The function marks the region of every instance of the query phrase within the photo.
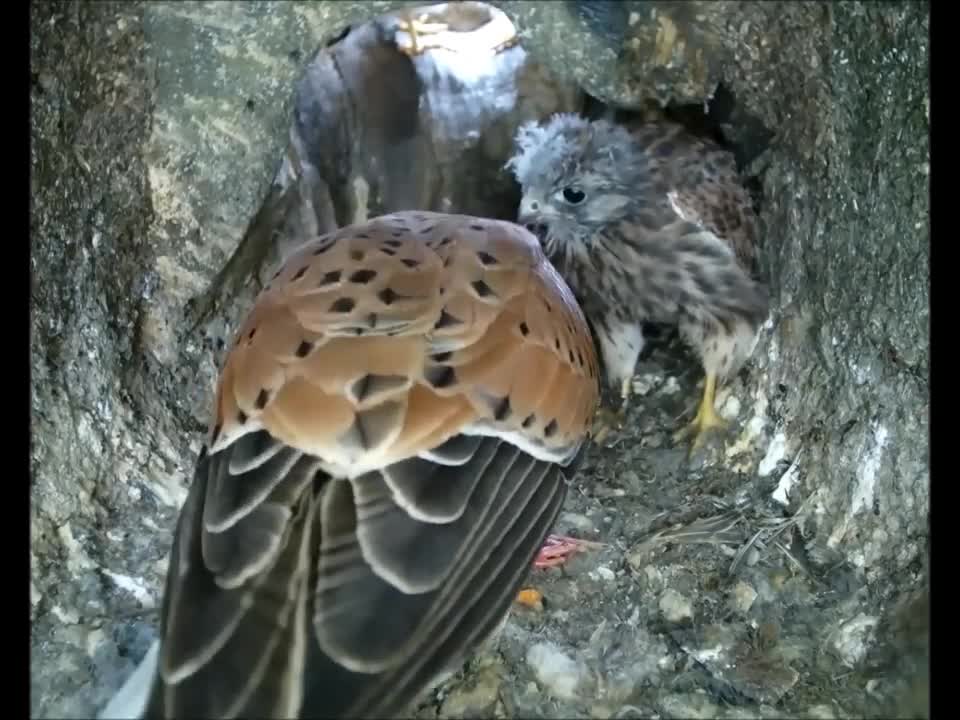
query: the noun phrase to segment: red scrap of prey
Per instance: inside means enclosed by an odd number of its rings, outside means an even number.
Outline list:
[[[541,568],[554,567],[562,565],[575,553],[583,548],[598,545],[595,543],[565,536],[550,534],[534,560],[534,567]]]

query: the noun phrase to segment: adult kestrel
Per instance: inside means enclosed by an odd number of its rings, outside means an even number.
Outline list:
[[[599,400],[599,367],[586,320],[569,290],[528,230],[508,222],[429,212],[396,212],[310,240],[289,258],[260,296],[235,338],[220,377],[209,436],[177,525],[163,602],[159,652],[145,717],[324,717],[401,715],[437,675],[455,668],[501,624],[559,512]]]
[[[635,365],[644,344],[643,322],[674,323],[699,355],[706,375],[702,399],[694,420],[674,437],[677,441],[693,435],[692,451],[700,446],[708,430],[725,425],[715,410],[716,383],[733,376],[754,351],[759,327],[768,313],[767,291],[754,272],[757,226],[749,196],[739,179],[732,155],[712,142],[691,135],[680,126],[664,122],[647,123],[631,131],[605,120],[591,121],[573,114],[561,114],[540,125],[528,122],[516,134],[516,153],[508,163],[523,190],[518,221],[539,230],[548,256],[576,294],[597,335],[607,380],[620,388],[625,407],[631,392]]]

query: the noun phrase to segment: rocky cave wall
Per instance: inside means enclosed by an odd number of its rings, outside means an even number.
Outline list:
[[[774,288],[775,310],[748,369],[723,399],[737,430],[698,467],[685,465],[662,441],[676,409],[672,360],[647,360],[653,391],[618,445],[594,450],[564,523],[608,544],[604,551],[573,566],[569,578],[541,580],[553,609],[515,621],[497,658],[483,660],[423,712],[444,717],[489,710],[547,717],[572,712],[710,717],[845,716],[901,702],[922,716],[925,693],[928,482],[928,5],[924,3],[498,2],[518,28],[524,50],[539,64],[528,78],[529,102],[482,129],[500,137],[511,121],[576,105],[579,86],[605,102],[633,108],[647,98],[701,104],[720,79],[736,102],[724,130],[742,148],[759,126],[770,139],[745,170],[759,182],[767,270]],[[282,186],[295,91],[317,48],[351,23],[410,3],[69,3],[31,5],[32,493],[31,524],[32,714],[47,717],[89,717],[116,689],[152,641],[170,532],[199,443],[221,350],[282,242],[274,244],[272,204]],[[765,522],[789,526],[792,539],[777,551],[775,537],[734,575],[718,571],[738,544],[673,545],[638,559],[668,516],[674,527],[704,520],[707,500],[747,517],[744,540]],[[316,162],[313,207],[329,224],[357,210],[353,192]],[[367,99],[365,137],[389,138],[393,108]],[[441,157],[415,197],[394,186],[393,202],[440,203],[433,191],[445,167]],[[604,680],[558,681],[559,668],[585,668]],[[706,648],[739,658],[739,674],[710,661]],[[587,607],[588,594],[606,597],[603,609]],[[289,233],[303,220],[286,218]]]

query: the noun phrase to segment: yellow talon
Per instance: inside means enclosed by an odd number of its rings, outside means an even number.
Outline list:
[[[715,409],[716,377],[713,373],[707,373],[702,399],[695,417],[688,425],[674,434],[674,440],[677,444],[693,434],[693,440],[690,452],[694,452],[702,446],[707,432],[713,429],[724,429],[729,424],[717,414]]]
[[[412,13],[404,13],[401,17],[397,28],[409,34],[410,44],[409,48],[400,48],[411,56],[418,55],[430,49],[438,47],[444,47],[442,43],[431,45],[422,40],[423,35],[440,34],[449,30],[447,23],[429,23],[429,16],[425,13],[415,17]]]
[[[597,411],[594,417],[590,433],[594,441],[598,444],[602,444],[604,440],[613,430],[621,428],[625,414],[623,406],[618,411],[605,406],[601,406]]]

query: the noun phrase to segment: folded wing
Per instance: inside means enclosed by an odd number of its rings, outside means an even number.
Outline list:
[[[585,320],[567,288],[541,254],[535,238],[518,226],[494,220],[423,212],[391,214],[314,239],[289,258],[259,298],[224,362],[209,439],[177,526],[164,600],[158,668],[147,717],[398,716],[435,677],[464,659],[501,621],[557,515],[598,402],[597,359]]]

